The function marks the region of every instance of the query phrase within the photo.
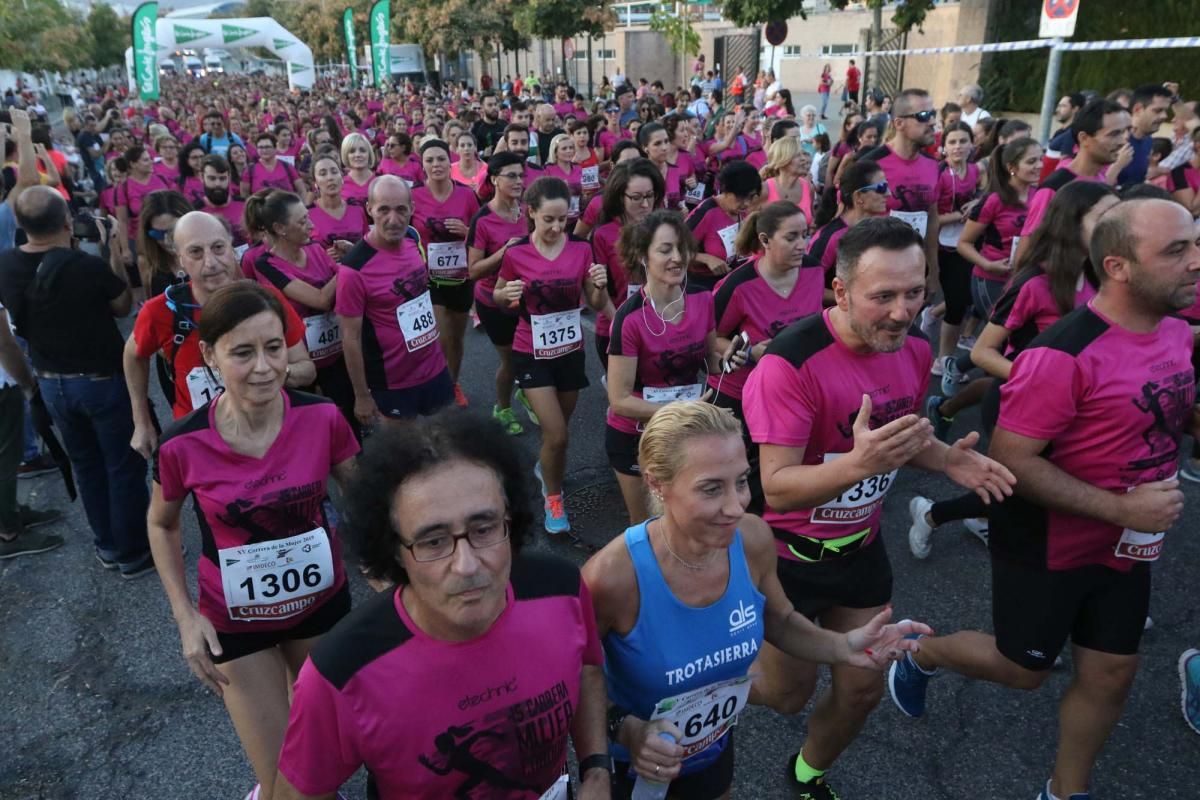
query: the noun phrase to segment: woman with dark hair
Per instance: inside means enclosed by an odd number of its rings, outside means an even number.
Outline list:
[[[861,114],[856,112],[847,114],[843,118],[839,137],[830,155],[824,183],[828,186],[836,186],[839,169],[839,162],[847,156],[855,152],[858,146],[858,136],[857,129],[863,118]]]
[[[561,494],[566,464],[569,421],[577,403],[579,390],[588,387],[580,311],[583,298],[597,312],[608,304],[606,266],[594,263],[589,243],[566,232],[571,191],[561,179],[545,177],[537,179],[524,194],[531,227],[530,235],[505,249],[492,297],[497,305],[518,309],[519,315],[510,358],[517,380],[542,428],[542,443],[536,471],[541,481],[545,503],[544,527],[551,535],[569,532],[570,525]]]
[[[689,268],[689,276],[707,288],[712,288],[720,277],[728,272],[736,251],[735,244],[742,217],[758,200],[763,188],[762,180],[756,168],[746,161],[737,159],[722,168],[718,177],[719,193],[707,199],[695,208],[688,217],[688,224],[700,246]]]
[[[247,149],[243,146],[235,142],[230,145],[226,155],[226,159],[230,167],[230,193],[232,197],[241,198],[241,178],[250,170],[250,161]]]
[[[161,294],[168,286],[183,282],[187,275],[181,270],[174,247],[173,234],[175,223],[193,209],[179,192],[168,190],[152,192],[144,198],[138,220],[136,233],[139,271],[148,298]]]
[[[193,208],[203,205],[205,199],[202,175],[203,162],[206,154],[203,148],[196,140],[184,145],[180,152],[179,159],[179,176],[177,182],[177,188]]]
[[[469,404],[459,382],[466,328],[474,294],[469,276],[467,243],[468,223],[479,210],[478,200],[472,189],[451,180],[450,146],[443,140],[427,138],[421,146],[420,152],[425,178],[424,184],[412,190],[412,209],[411,224],[417,231],[424,246],[429,275],[431,301],[453,387],[456,403],[461,406]]]
[[[721,370],[711,293],[698,286],[686,286],[686,268],[697,246],[680,213],[661,209],[622,228],[618,248],[621,262],[635,266],[641,287],[622,303],[613,320],[608,350],[607,387],[609,406],[606,419],[605,444],[609,462],[616,475],[632,525],[650,516],[637,463],[639,432],[663,404],[676,400],[699,400],[705,392],[705,376]]]
[[[137,265],[137,231],[136,226],[144,199],[153,192],[168,190],[172,188],[165,180],[155,173],[153,160],[144,146],[135,144],[126,150],[123,157],[129,165],[129,174],[115,194],[118,225],[128,245],[125,255],[125,262],[130,276],[130,286],[133,291],[135,303],[144,302],[145,292]]]
[[[981,418],[984,432],[990,435],[998,417],[1001,385],[1008,379],[1014,359],[1040,333],[1096,295],[1098,279],[1088,257],[1091,234],[1100,217],[1119,200],[1115,192],[1103,182],[1072,181],[1056,193],[1023,258],[1017,264],[1010,283],[992,309],[992,314],[970,353],[973,363],[988,373],[989,384],[983,395]],[[926,558],[931,551],[931,535],[937,527],[951,521],[964,520],[969,530],[987,543],[987,508],[974,493],[938,503],[921,496],[912,497],[909,507],[912,523],[909,533],[910,548],[916,558]]]
[[[586,206],[580,219],[576,224],[573,234],[581,238],[586,238],[600,222],[604,205],[605,192],[600,192],[593,196]],[[612,164],[615,166],[638,159],[645,159],[641,149],[636,142],[628,139],[623,139],[615,144],[612,151]]]
[[[824,269],[827,305],[832,305],[832,282],[836,261],[837,243],[847,230],[865,218],[887,215],[886,201],[889,190],[885,173],[875,161],[864,160],[854,163],[844,170],[837,192],[829,191],[822,195],[820,206],[816,213],[815,225],[820,226],[810,242],[809,257],[818,260]],[[839,200],[842,212],[838,215]]]
[[[185,661],[202,684],[222,698],[258,781],[250,796],[272,796],[277,764],[288,720],[290,688],[314,643],[349,611],[351,602],[327,486],[331,477],[341,485],[350,476],[359,447],[349,426],[331,401],[284,388],[288,363],[283,306],[269,290],[249,282],[237,282],[215,291],[205,304],[197,333],[206,368],[220,373],[225,391],[165,430],[155,454],[153,493],[148,517],[151,552],[180,633]],[[189,494],[207,537],[198,567],[199,601],[195,606],[189,595],[183,558],[181,514]],[[269,566],[262,556],[283,550],[291,557]]]
[[[640,158],[617,165],[609,176],[602,198],[603,203],[599,226],[592,232],[591,241],[594,262],[607,266],[609,303],[597,313],[595,328],[595,343],[602,365],[607,369],[609,336],[615,310],[640,289],[640,282],[622,259],[618,243],[623,228],[637,224],[661,205],[665,189],[661,172],[646,159]]]
[[[313,226],[307,209],[298,195],[282,190],[271,190],[262,201],[260,215],[270,240],[270,247],[259,254],[255,262],[255,278],[259,283],[279,290],[304,322],[306,345],[317,370],[317,385],[341,410],[357,433],[358,428],[354,414],[354,395],[342,355],[340,327],[334,309],[337,267],[320,242],[312,241]]]
[[[980,166],[970,160],[973,143],[971,128],[963,122],[947,125],[942,132],[941,156],[937,188],[939,223],[939,277],[944,299],[941,309],[927,308],[923,313],[941,315],[940,340],[932,374],[939,377],[943,374],[945,359],[953,355],[966,312],[971,305],[971,264],[957,252],[957,244],[967,218],[967,206],[978,196],[981,174]]]
[[[820,262],[805,255],[808,221],[805,213],[792,202],[772,202],[745,219],[736,243],[737,253],[747,260],[719,282],[714,291],[717,346],[722,353],[731,350],[744,333],[745,339],[728,360],[730,371],[715,371],[708,377],[708,385],[715,393],[712,403],[730,410],[743,426],[743,436],[751,466],[750,481],[751,513],[761,513],[764,500],[758,468],[758,447],[751,442],[745,423],[742,405],[743,388],[756,363],[765,353],[773,338],[794,321],[822,310],[824,278]]]
[[[516,153],[502,151],[488,159],[488,179],[494,188],[492,197],[471,220],[466,239],[469,277],[474,281],[474,307],[484,331],[496,350],[499,361],[495,377],[496,401],[491,414],[510,435],[519,435],[524,431],[511,409],[515,380],[511,357],[513,342],[518,322],[516,313],[496,301],[493,296],[497,273],[507,249],[529,235],[528,221],[522,205],[526,160]],[[517,398],[529,409],[521,390],[517,388]]]
[[[682,209],[683,193],[683,177],[678,166],[670,164],[670,138],[663,124],[653,122],[642,126],[638,131],[637,142],[651,163],[661,172],[665,185],[664,207],[671,209]]]
[[[154,142],[154,149],[157,155],[153,171],[173,186],[177,186],[180,178],[180,147],[178,141],[170,134],[158,136]]]
[[[342,193],[344,179],[340,163],[334,154],[325,154],[314,158],[312,179],[315,190],[313,205],[309,207],[309,217],[313,224],[312,238],[324,247],[329,256],[335,260],[347,254],[357,242],[361,240],[369,228],[369,223],[363,206],[347,202]]]

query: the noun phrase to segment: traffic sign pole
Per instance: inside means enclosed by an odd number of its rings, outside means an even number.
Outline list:
[[[1052,40],[1043,94],[1040,119],[1039,139],[1044,145],[1048,144],[1050,132],[1051,122],[1057,99],[1057,87],[1060,75],[1063,50],[1061,46],[1064,42],[1060,37]]]

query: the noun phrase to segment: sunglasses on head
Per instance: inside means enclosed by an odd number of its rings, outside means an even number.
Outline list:
[[[887,195],[889,191],[889,186],[887,181],[881,181],[864,186],[857,190],[856,193],[863,192],[874,192],[883,195]]]
[[[901,118],[911,118],[916,120],[921,123],[927,123],[931,121],[935,118],[937,112],[931,109],[927,109],[909,114],[901,115]]]

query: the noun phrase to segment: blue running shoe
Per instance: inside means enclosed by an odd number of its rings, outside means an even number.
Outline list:
[[[1194,649],[1189,649],[1182,654],[1179,660],[1179,670],[1182,687],[1182,710],[1186,722],[1193,731],[1200,734],[1200,650]]]
[[[896,706],[907,716],[915,718],[922,716],[925,709],[927,683],[936,672],[927,672],[921,669],[912,658],[911,653],[905,653],[904,658],[892,663],[888,675],[888,684],[889,692]],[[922,638],[922,634],[911,634],[904,638],[913,639]]]
[[[557,535],[571,531],[569,520],[566,513],[562,494],[548,496],[545,501],[544,512],[544,528],[550,535]]]
[[[925,414],[932,424],[936,438],[940,441],[947,442],[950,436],[953,422],[953,418],[945,418],[941,413],[941,407],[947,398],[933,394],[926,401],[924,409]]]
[[[1051,794],[1050,785],[1050,781],[1048,780],[1045,787],[1038,795],[1036,800],[1049,800],[1049,798],[1057,796]],[[1059,800],[1091,800],[1091,794],[1086,792],[1084,793],[1074,793],[1065,798],[1059,798]]]
[[[943,359],[943,371],[941,381],[941,385],[943,396],[950,397],[954,396],[965,381],[965,377],[960,370],[955,357],[950,356]]]

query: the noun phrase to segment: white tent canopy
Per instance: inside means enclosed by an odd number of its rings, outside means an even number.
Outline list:
[[[311,49],[271,17],[227,19],[157,19],[156,29],[158,48],[164,55],[181,47],[191,49],[210,48],[237,49],[262,46],[286,62],[290,87],[310,90],[315,80],[314,59]],[[130,88],[135,89],[132,47],[125,52]]]

